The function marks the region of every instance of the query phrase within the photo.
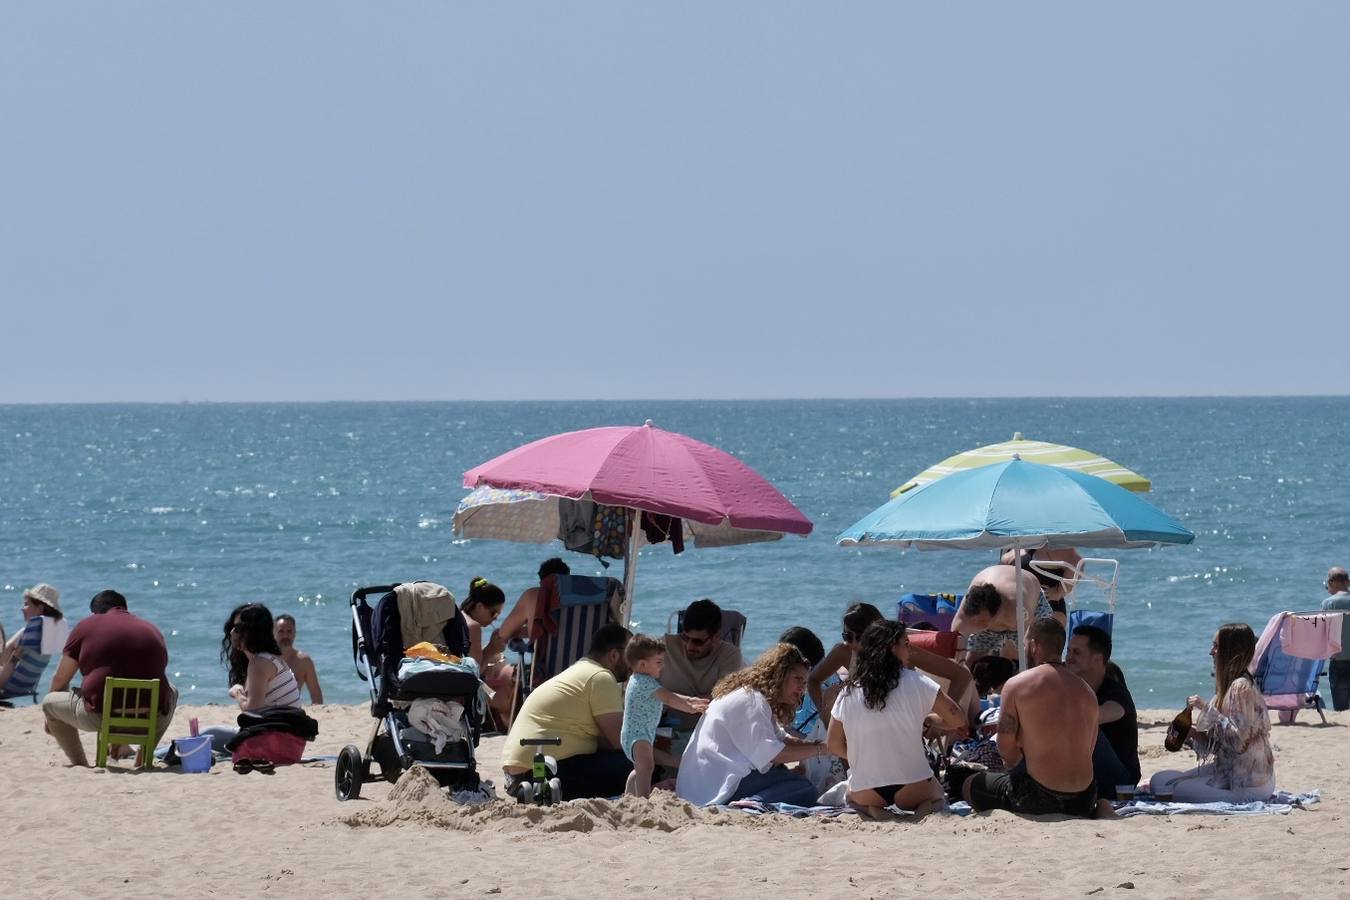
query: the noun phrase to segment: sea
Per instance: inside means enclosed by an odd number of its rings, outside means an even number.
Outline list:
[[[563,431],[651,421],[732,452],[779,487],[815,524],[811,536],[731,548],[673,551],[668,544],[644,548],[636,565],[636,629],[660,634],[675,609],[704,596],[747,615],[746,654],[760,653],[788,626],[807,625],[830,645],[847,605],[864,600],[893,615],[901,593],[962,591],[977,570],[995,561],[993,552],[841,548],[835,537],[911,476],[953,453],[1022,435],[1091,449],[1152,479],[1147,499],[1196,532],[1193,545],[1092,553],[1119,562],[1114,652],[1140,707],[1175,707],[1213,685],[1208,651],[1213,630],[1225,622],[1248,622],[1258,633],[1274,612],[1316,608],[1328,566],[1350,564],[1350,398],[913,399],[897,400],[169,404],[0,406],[0,622],[10,634],[21,624],[21,591],[39,580],[55,584],[72,619],[83,617],[94,592],[113,587],[167,636],[172,679],[191,703],[229,702],[219,653],[224,621],[234,605],[256,600],[298,619],[298,646],[314,656],[327,700],[352,703],[369,699],[352,663],[350,594],[361,586],[416,580],[439,581],[461,598],[476,575],[501,584],[511,601],[533,583],[540,560],[562,554],[577,573],[622,575],[622,566],[549,546],[457,539],[451,524],[465,470],[528,441]]]

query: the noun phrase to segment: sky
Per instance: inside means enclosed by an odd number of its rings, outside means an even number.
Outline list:
[[[0,403],[160,401],[1346,394],[1350,376],[1346,341],[1350,276],[1350,3],[1179,3],[399,3],[8,3],[0,15]]]

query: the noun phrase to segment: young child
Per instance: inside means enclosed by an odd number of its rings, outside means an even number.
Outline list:
[[[621,738],[622,749],[635,766],[627,781],[626,793],[642,797],[650,796],[653,771],[656,761],[654,747],[656,731],[664,705],[689,713],[700,714],[707,710],[708,700],[680,695],[663,688],[659,682],[664,663],[665,645],[662,639],[640,634],[632,637],[625,649],[625,659],[632,673],[627,683]]]

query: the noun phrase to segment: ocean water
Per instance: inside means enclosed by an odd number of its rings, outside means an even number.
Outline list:
[[[21,589],[39,580],[58,586],[68,613],[82,617],[92,594],[109,586],[126,593],[133,611],[158,623],[169,642],[172,678],[190,703],[226,702],[226,680],[218,656],[223,620],[238,602],[259,601],[299,619],[299,646],[315,656],[325,692],[332,701],[356,702],[367,696],[351,665],[349,595],[357,586],[417,579],[441,581],[462,597],[474,575],[497,581],[512,599],[532,583],[539,560],[560,553],[580,574],[604,571],[594,559],[547,546],[456,540],[450,526],[464,470],[522,443],[555,432],[648,420],[732,451],[780,487],[816,524],[810,538],[673,555],[668,545],[646,548],[638,561],[635,617],[641,630],[660,632],[672,610],[704,595],[748,615],[747,653],[759,652],[789,625],[806,624],[828,642],[840,632],[840,614],[851,601],[866,600],[891,613],[901,592],[961,590],[992,553],[836,547],[833,538],[911,475],[954,452],[1023,434],[1092,449],[1152,478],[1151,500],[1197,533],[1193,546],[1101,553],[1120,560],[1116,655],[1140,706],[1176,706],[1211,683],[1207,650],[1216,625],[1246,620],[1258,631],[1275,610],[1316,606],[1327,566],[1350,562],[1350,459],[1344,449],[1350,398],[1142,399],[495,403],[438,403],[0,406],[0,621],[10,633],[20,624]]]

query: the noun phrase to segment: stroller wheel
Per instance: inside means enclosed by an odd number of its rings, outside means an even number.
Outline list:
[[[343,801],[359,798],[365,768],[360,749],[353,745],[348,745],[343,748],[338,757],[335,770],[335,793],[338,800]]]

